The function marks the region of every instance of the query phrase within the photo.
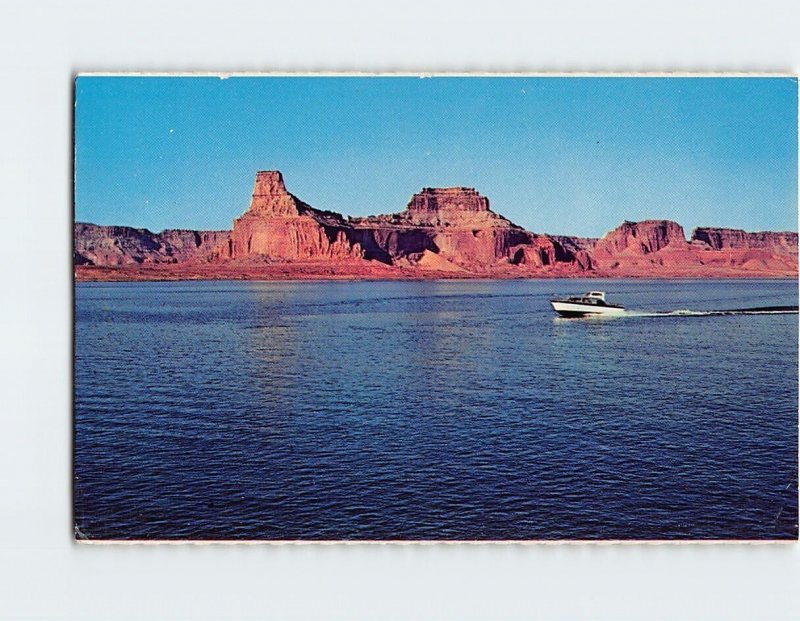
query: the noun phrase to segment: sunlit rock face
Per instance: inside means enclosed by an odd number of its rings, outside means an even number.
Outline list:
[[[755,248],[764,249],[776,252],[797,252],[798,244],[798,234],[794,232],[748,232],[738,229],[707,227],[695,228],[692,234],[692,240],[707,244],[711,249],[718,250],[736,248]]]
[[[221,248],[221,257],[235,259],[259,256],[277,260],[334,259],[363,258],[363,251],[358,243],[352,243],[347,234],[347,222],[341,215],[315,209],[287,191],[280,171],[259,171],[256,176],[250,207],[242,216],[234,221],[228,248]]]
[[[354,218],[312,207],[288,191],[281,173],[272,169],[257,172],[248,209],[233,222],[233,231],[167,230],[157,234],[143,229],[75,223],[74,264],[82,268],[105,267],[121,268],[152,265],[205,265],[204,273],[213,273],[216,265],[229,276],[235,274],[236,265],[282,264],[304,276],[312,263],[345,274],[386,276],[388,268],[426,272],[497,277],[594,275],[607,276],[796,276],[798,269],[798,234],[793,232],[746,232],[738,229],[703,227],[694,230],[688,242],[681,224],[668,220],[625,221],[600,239],[538,234],[526,230],[491,210],[489,199],[470,187],[425,188],[411,197],[405,209],[396,213]]]
[[[532,268],[562,264],[585,270],[589,262],[577,260],[570,251],[546,237],[528,232],[490,210],[488,199],[472,188],[425,188],[411,198],[406,210],[393,214],[360,218],[345,218],[339,214],[313,208],[287,191],[280,171],[261,171],[257,173],[249,210],[235,221],[228,246],[220,249],[220,258],[238,259],[260,257],[283,261],[365,259],[390,264],[400,260],[411,266],[416,265],[425,256],[436,255],[457,267],[480,271],[498,264]],[[446,264],[427,258],[419,266]]]
[[[626,221],[622,224],[605,235],[594,247],[594,253],[613,255],[624,253],[637,254],[642,255],[656,252],[670,245],[674,247],[686,247],[686,239],[683,228],[680,224],[667,220],[647,220],[638,222]]]
[[[425,252],[431,252],[468,271],[480,271],[506,265],[518,266],[522,271],[546,266],[580,270],[587,268],[588,261],[580,262],[570,250],[544,235],[537,235],[523,229],[490,209],[489,199],[473,188],[463,187],[425,188],[413,195],[404,211],[393,214],[354,219],[352,223],[367,241],[363,244],[366,249],[374,248],[391,259],[407,258],[413,262]]]

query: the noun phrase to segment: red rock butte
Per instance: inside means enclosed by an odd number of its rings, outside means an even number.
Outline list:
[[[229,240],[218,249],[217,257],[221,259],[241,259],[251,257],[262,257],[274,260],[339,260],[364,257],[361,248],[348,240],[343,228],[346,224],[345,220],[338,214],[316,210],[287,191],[280,171],[258,171],[249,209],[234,221]]]
[[[485,278],[581,276],[714,277],[758,276],[763,277],[796,277],[798,272],[798,235],[794,232],[747,232],[731,228],[700,227],[687,240],[682,225],[669,220],[626,221],[600,239],[531,233],[491,210],[489,199],[470,187],[425,188],[412,196],[404,212],[355,218],[312,207],[288,191],[279,170],[257,171],[249,208],[235,220],[231,231],[201,231],[171,230],[156,234],[147,230],[76,223],[74,262],[78,280],[115,280],[205,278]]]
[[[438,212],[442,211],[465,212],[480,212],[489,210],[489,199],[480,195],[474,188],[460,187],[452,187],[450,188],[423,188],[421,192],[413,196],[408,206],[409,212]]]
[[[282,174],[278,171],[257,171],[249,212],[260,213],[281,216],[299,216],[301,201],[287,191],[284,183]]]

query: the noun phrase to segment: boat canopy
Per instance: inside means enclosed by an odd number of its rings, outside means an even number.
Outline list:
[[[605,292],[597,291],[590,291],[583,295],[585,296],[583,297],[597,299],[605,301]]]

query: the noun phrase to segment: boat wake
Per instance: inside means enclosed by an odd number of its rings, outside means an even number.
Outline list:
[[[798,306],[769,306],[767,307],[760,307],[736,309],[708,310],[696,310],[682,309],[667,311],[646,311],[626,310],[622,316],[633,317],[698,317],[717,316],[740,315],[761,315],[784,314],[798,314],[799,310]]]

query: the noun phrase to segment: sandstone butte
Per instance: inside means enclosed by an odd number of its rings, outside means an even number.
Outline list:
[[[156,234],[145,229],[77,223],[74,227],[74,263],[76,280],[289,279],[518,278],[561,277],[798,277],[798,234],[793,232],[748,232],[734,229],[705,227],[695,229],[688,241],[680,224],[667,220],[626,221],[600,239],[539,234],[528,231],[490,210],[489,199],[470,187],[426,188],[413,196],[404,212],[356,218],[314,208],[287,191],[280,171],[259,171],[248,210],[233,222],[232,231],[167,230]]]

